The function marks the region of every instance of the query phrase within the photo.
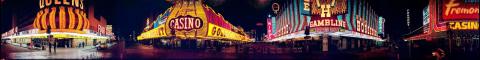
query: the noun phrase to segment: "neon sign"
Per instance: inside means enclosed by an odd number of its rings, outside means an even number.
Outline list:
[[[165,24],[163,24],[158,27],[143,33],[139,36],[136,38],[139,40],[148,39],[162,37],[166,37],[168,32],[166,32]]]
[[[310,14],[311,8],[310,9],[311,4],[310,6],[310,0],[304,0],[299,2],[304,2],[299,4],[304,4],[299,6],[302,7],[303,7],[303,11],[300,12],[303,14]]]
[[[275,14],[277,14],[280,8],[280,5],[277,3],[273,3],[272,7],[272,11],[273,10]]]
[[[245,40],[249,39],[247,37],[232,31],[227,29],[214,24],[209,23],[208,25],[208,29],[207,36],[210,37],[222,39],[226,39],[239,40]]]
[[[213,36],[225,37],[225,34],[221,31],[223,30],[218,27],[214,27],[216,26],[212,27],[211,34]]]
[[[315,20],[310,22],[310,27],[320,27],[325,26],[340,27],[345,27],[346,22],[342,21],[344,20],[329,19],[326,19],[322,20]]]
[[[170,29],[181,30],[188,30],[195,29],[199,29],[203,26],[203,22],[200,18],[196,17],[188,16],[182,16],[175,18],[171,19],[169,23],[169,27]]]
[[[320,15],[322,17],[331,17],[329,16],[340,14],[345,13],[347,8],[346,9],[347,4],[346,6],[346,0],[330,0],[326,1],[322,0],[315,0],[311,2],[313,3],[312,6],[313,6],[311,10],[312,12],[312,14],[316,15]]]
[[[478,4],[469,4],[456,2],[456,0],[444,0],[445,4],[443,8],[443,19],[479,19],[479,11]]]
[[[40,0],[39,6],[40,8],[41,9],[45,7],[56,5],[65,5],[77,7],[81,9],[83,9],[84,5],[83,7],[83,0]]]
[[[479,26],[478,22],[449,22],[449,28],[453,30],[478,30]]]

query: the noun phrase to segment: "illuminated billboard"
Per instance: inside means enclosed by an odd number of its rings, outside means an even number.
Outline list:
[[[312,15],[310,23],[311,31],[317,31],[328,32],[323,29],[336,29],[343,28],[347,27],[347,23],[344,18],[345,13],[346,15],[347,9],[347,0],[311,0],[311,13]],[[321,29],[323,30],[318,30]],[[338,31],[337,29],[336,31]]]
[[[271,18],[267,18],[267,36],[266,34],[267,38],[268,39],[274,38],[272,36],[271,38],[272,32],[272,22]],[[270,15],[267,17],[272,17]]]
[[[248,38],[246,34],[240,34],[244,31],[240,28],[235,27],[227,21],[219,14],[213,11],[214,10],[201,2],[203,1],[182,1],[180,0],[176,2],[188,2],[193,4],[179,4],[177,3],[175,4],[167,10],[164,14],[157,17],[157,22],[151,22],[158,24],[157,27],[152,27],[154,28],[150,30],[142,33],[141,35],[137,37],[138,40],[153,39],[172,37],[180,39],[200,39],[204,40],[205,39],[210,40],[208,39],[215,40],[224,40],[245,41],[249,41],[249,36]],[[157,23],[163,21],[161,20],[165,20],[165,23]]]
[[[199,29],[203,26],[204,22],[199,18],[198,17],[186,16],[179,16],[181,17],[174,18],[169,21],[171,22],[168,22],[169,27],[170,29],[179,30],[186,30]]]
[[[383,34],[384,32],[384,26],[385,18],[381,17],[379,17],[378,22],[378,34]]]
[[[83,30],[91,28],[90,27],[90,22],[88,18],[87,19],[86,14],[83,9],[84,5],[83,0],[40,0],[39,5],[40,10],[36,15],[33,23],[33,27],[39,29],[40,31],[38,32],[43,33],[45,33],[48,28],[51,28],[52,33],[53,32],[70,32],[83,34],[88,32]]]
[[[209,24],[208,27],[208,31],[207,36],[212,38],[215,39],[223,39],[236,40],[240,40],[247,41],[248,39],[245,35],[241,35],[237,33],[227,29],[213,24]]]
[[[479,18],[479,6],[478,1],[468,0],[443,0],[442,8],[442,12],[443,10],[441,17],[442,15],[443,21],[444,21],[467,20],[478,20]]]
[[[470,21],[472,22],[451,22],[447,23],[450,25],[448,27],[452,30],[478,30],[479,28],[479,22],[475,21]]]
[[[313,4],[310,5],[312,9],[310,10],[312,11],[311,14],[314,15],[320,15],[320,17],[330,17],[335,16],[337,15],[346,13],[347,9],[347,4],[346,6],[347,1],[345,0],[311,0],[311,3]]]
[[[155,38],[166,37],[167,36],[167,32],[165,26],[165,24],[162,24],[160,25],[156,28],[154,28],[146,32],[144,32],[138,37],[137,38],[138,40],[151,39]]]

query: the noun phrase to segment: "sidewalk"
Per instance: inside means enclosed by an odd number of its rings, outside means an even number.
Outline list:
[[[10,44],[3,44],[0,53],[1,51],[0,55],[1,55],[0,57],[7,59],[9,59],[19,57],[18,55],[20,55],[18,54],[34,58],[43,58],[41,57],[34,56],[34,54],[45,54],[37,52],[41,50],[34,50],[22,47],[16,46],[14,46]]]

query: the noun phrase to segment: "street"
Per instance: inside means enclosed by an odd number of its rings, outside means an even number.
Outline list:
[[[112,57],[112,53],[109,51],[104,51],[96,50],[93,46],[89,47],[81,48],[57,48],[57,49],[56,53],[49,53],[48,50],[41,50],[24,48],[24,47],[15,46],[8,44],[3,44],[1,50],[1,59],[97,59],[110,58]]]
[[[225,47],[219,51],[217,51],[214,49],[197,49],[165,48],[158,48],[150,45],[136,44],[125,48],[126,59],[130,60],[137,59],[175,59],[236,59],[240,60],[263,59],[276,59],[299,60],[328,60],[369,60],[373,59],[386,60],[393,60],[397,59],[393,50],[385,48],[371,49],[373,50],[358,52],[338,52],[332,53],[310,52],[303,52],[299,49],[281,48],[274,46],[266,44],[248,44],[244,46],[237,48],[235,46]]]
[[[225,47],[218,51],[214,49],[193,49],[171,48],[166,48],[156,47],[149,45],[139,44],[135,44],[122,48],[126,43],[121,43],[114,45],[110,48],[105,50],[98,50],[93,47],[79,48],[58,48],[56,53],[49,53],[48,50],[40,50],[30,49],[22,47],[6,44],[2,46],[1,51],[1,55],[2,59],[125,59],[129,60],[144,59],[237,59],[241,60],[262,59],[286,59],[291,60],[298,59],[317,60],[321,59],[334,60],[361,60],[378,59],[382,60],[389,59],[396,59],[394,55],[392,55],[392,50],[384,48],[373,49],[369,51],[357,52],[337,52],[333,53],[311,52],[302,52],[300,49],[282,48],[266,44],[250,44],[236,48],[235,46]]]

